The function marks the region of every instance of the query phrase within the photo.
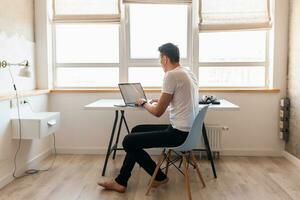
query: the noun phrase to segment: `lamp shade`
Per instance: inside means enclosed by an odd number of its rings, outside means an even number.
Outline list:
[[[19,76],[23,77],[27,77],[27,78],[31,77],[31,73],[29,69],[29,66],[25,66],[25,67],[20,69],[19,74]]]

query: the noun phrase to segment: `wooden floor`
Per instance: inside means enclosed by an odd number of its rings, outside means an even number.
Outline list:
[[[97,186],[96,182],[104,179],[100,176],[100,172],[103,162],[103,156],[59,155],[54,167],[51,171],[42,173],[16,180],[1,190],[0,191],[0,200],[90,200],[138,200],[149,199],[153,200],[157,199],[162,200],[182,200],[186,199],[186,194],[184,188],[184,177],[173,168],[169,169],[170,181],[168,184],[157,189],[152,189],[149,196],[144,195],[149,177],[138,165],[135,168],[126,193],[122,194],[103,190]],[[256,157],[223,157],[216,162],[218,175],[218,179],[213,178],[209,163],[206,161],[200,161],[200,167],[206,181],[207,187],[203,189],[195,171],[190,167],[191,188],[193,199],[218,200],[300,200],[300,169],[295,166],[284,158]],[[114,161],[109,162],[107,177],[115,177],[122,162],[123,157],[121,156]],[[42,163],[49,164],[51,157]]]

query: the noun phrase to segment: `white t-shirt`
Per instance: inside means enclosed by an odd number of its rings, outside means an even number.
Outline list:
[[[197,81],[193,73],[188,69],[179,66],[179,67],[165,73],[162,90],[163,93],[173,94],[173,98],[170,104],[170,122],[173,128],[183,131],[188,132],[190,131],[194,120],[199,110],[199,106],[198,102],[199,98],[198,91],[198,86]]]

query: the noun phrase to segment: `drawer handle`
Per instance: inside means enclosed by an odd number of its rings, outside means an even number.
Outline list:
[[[57,124],[57,121],[56,120],[52,120],[47,123],[49,127],[51,127]]]

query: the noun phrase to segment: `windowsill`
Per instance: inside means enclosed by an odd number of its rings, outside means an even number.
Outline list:
[[[206,93],[279,93],[281,89],[271,88],[199,88],[199,92]],[[111,87],[113,88],[105,88],[85,89],[57,89],[51,90],[51,93],[114,93],[119,92],[118,88]],[[145,92],[153,93],[157,92],[161,92],[161,88],[159,87],[144,87]]]
[[[31,90],[19,91],[18,94],[19,92],[19,97],[25,97],[41,95],[50,93],[50,90],[44,90],[34,89],[36,90]],[[15,92],[11,92],[9,93],[0,93],[0,101],[2,101],[14,99],[16,98]]]
[[[119,88],[99,88],[95,89],[65,89],[43,90],[38,90],[40,89],[24,91],[19,91],[19,96],[21,97],[25,97],[41,95],[51,93],[115,93],[119,92]],[[199,91],[203,93],[279,93],[281,89],[271,88],[200,88]],[[15,94],[16,93],[13,92],[9,93],[0,93],[0,101],[10,100],[15,98]],[[161,90],[159,87],[155,88],[148,88],[144,88],[145,91],[150,93],[161,92]]]

